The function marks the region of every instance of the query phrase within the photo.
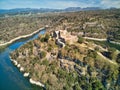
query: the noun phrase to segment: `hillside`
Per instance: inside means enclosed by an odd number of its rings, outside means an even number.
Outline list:
[[[33,32],[38,30],[39,29],[44,27],[50,23],[53,17],[55,17],[56,13],[55,15],[51,14],[47,15],[43,14],[45,15],[40,15],[24,16],[16,16],[10,17],[0,18],[0,44],[5,43],[15,38],[20,36],[29,34],[33,33]]]
[[[47,89],[48,90],[97,90],[104,90],[109,89],[118,90],[120,89],[119,76],[119,58],[120,60],[119,55],[120,55],[119,51],[115,50],[116,49],[108,48],[104,49],[104,48],[91,42],[88,42],[80,36],[75,36],[65,30],[59,30],[55,31],[50,31],[45,34],[46,35],[41,35],[35,40],[29,42],[24,45],[15,51],[11,53],[11,58],[13,62],[20,70],[20,71],[24,73],[24,76],[28,76],[30,79],[41,83],[43,87]],[[109,57],[105,56],[104,52],[107,52]]]
[[[53,24],[52,30],[66,29],[68,32],[72,32],[70,33],[74,35],[79,35],[83,37],[89,37],[101,39],[107,39],[109,42],[109,40],[113,41],[120,42],[119,39],[120,41],[119,37],[120,39],[120,32],[119,34],[120,28],[119,29],[120,24],[120,12],[119,8],[118,10],[108,10],[92,11],[75,12],[73,13],[61,13],[59,17],[58,17],[51,22],[56,22],[54,26],[54,23]]]
[[[49,26],[49,28],[48,30],[52,31],[61,29],[65,29],[69,32],[74,35],[79,35],[83,37],[89,37],[101,39],[105,39],[117,42],[120,42],[120,9],[113,9],[111,10],[86,11],[70,12],[58,13],[47,13],[30,15],[24,16],[26,15],[21,16],[21,15],[9,17],[10,16],[6,17],[0,18],[0,43],[4,43],[9,41],[12,39],[13,39],[18,36],[29,34],[38,29],[47,25]]]

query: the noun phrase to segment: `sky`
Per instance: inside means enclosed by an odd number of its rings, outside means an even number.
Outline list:
[[[61,9],[69,7],[83,7],[81,8],[90,7],[95,7],[108,8],[113,7],[120,8],[120,0],[0,0],[0,9],[6,9],[21,8],[48,8],[57,9]]]

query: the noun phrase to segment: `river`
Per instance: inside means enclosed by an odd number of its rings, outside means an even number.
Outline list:
[[[30,84],[29,79],[24,77],[23,78],[23,74],[21,72],[20,73],[18,68],[14,66],[9,57],[10,53],[18,48],[27,42],[31,40],[32,40],[36,39],[39,35],[40,34],[44,34],[45,32],[44,28],[43,30],[42,30],[38,33],[28,38],[22,39],[15,42],[14,42],[5,48],[4,50],[0,51],[0,90],[40,90],[40,87],[39,87],[35,85]]]

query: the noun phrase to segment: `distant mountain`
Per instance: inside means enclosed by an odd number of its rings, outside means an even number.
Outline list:
[[[9,10],[4,9],[0,9],[0,14],[11,13],[26,13],[24,12],[28,13],[29,12],[34,13],[38,12],[36,13],[41,12],[39,13],[45,12],[49,12],[58,11],[58,9],[54,9],[44,8],[37,9],[29,8],[18,8],[14,9],[7,9]]]
[[[100,10],[102,8],[98,7],[88,7],[84,8],[78,7],[70,7],[63,10],[66,11],[80,11],[93,10]]]
[[[80,7],[71,7],[64,9],[64,11],[81,11],[83,9]]]
[[[18,13],[21,12],[54,12],[59,11],[57,12],[62,11],[75,11],[88,10],[97,10],[102,8],[96,7],[89,7],[85,8],[77,7],[68,7],[70,8],[62,9],[57,9],[43,8],[38,9],[30,8],[23,8],[9,9],[0,9],[0,13],[8,13],[15,12],[13,13],[18,12]]]
[[[88,7],[84,8],[78,7],[67,7],[69,8],[61,9],[57,9],[43,8],[38,9],[34,8],[23,8],[9,9],[0,9],[0,16],[4,16],[5,14],[10,15],[24,14],[35,13],[39,13],[52,12],[69,12],[78,11],[82,11],[95,10],[101,10],[101,8],[99,7]],[[114,7],[114,9],[115,9],[115,8]]]
[[[98,7],[88,7],[86,8],[81,9],[83,10],[100,10],[102,8]]]

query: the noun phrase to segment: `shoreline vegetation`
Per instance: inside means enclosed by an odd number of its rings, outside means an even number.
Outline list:
[[[29,37],[37,33],[45,28],[46,27],[41,27],[43,28],[40,28],[32,33],[25,35],[19,36],[7,42],[0,44],[0,47],[3,46],[10,44],[20,39]]]
[[[24,69],[24,67],[20,67],[22,66],[15,60],[14,60],[9,56],[10,59],[13,63],[19,70],[21,72],[22,72],[24,77],[28,77],[29,79],[29,81],[30,83],[41,87],[45,87],[44,84],[41,83],[41,82],[33,80],[34,79],[30,78],[29,77],[29,72],[25,72]]]
[[[10,59],[13,63],[19,70],[21,72],[22,72],[24,77],[28,77],[29,79],[29,81],[30,83],[44,88],[45,87],[44,84],[41,83],[41,82],[33,80],[32,78],[29,78],[29,74],[31,74],[29,72],[25,72],[24,69],[24,67],[21,67],[21,66],[17,61],[12,59],[10,55],[9,57]],[[17,37],[11,40],[10,41],[3,44],[0,44],[0,47],[3,46],[10,44],[18,40],[23,38],[27,38],[33,36],[35,34],[36,34],[42,30],[45,29],[46,25],[45,27],[40,28],[32,33],[25,35]]]

